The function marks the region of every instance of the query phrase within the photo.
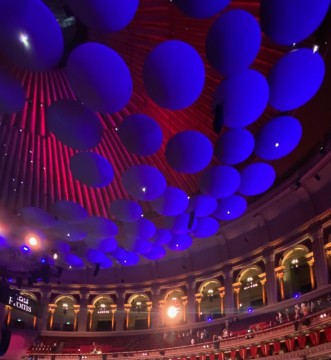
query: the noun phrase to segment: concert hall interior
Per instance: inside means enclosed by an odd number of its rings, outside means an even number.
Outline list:
[[[330,0],[0,0],[0,360],[48,360],[134,358],[138,360],[182,360],[329,359],[331,352],[331,21]]]

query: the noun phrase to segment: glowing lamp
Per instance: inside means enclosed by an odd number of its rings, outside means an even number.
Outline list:
[[[29,245],[34,247],[38,245],[38,239],[36,237],[32,236],[28,238],[28,241]]]
[[[22,245],[24,246],[21,246],[21,251],[24,253],[29,253],[30,252],[30,248],[26,245]]]
[[[170,306],[167,310],[167,316],[170,318],[175,318],[178,314],[178,309],[174,306]]]

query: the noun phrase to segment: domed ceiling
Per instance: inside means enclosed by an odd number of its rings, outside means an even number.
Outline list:
[[[327,140],[330,129],[330,103],[326,97],[329,73],[326,61],[329,40],[328,11],[330,0],[291,1],[279,0],[244,1],[214,0],[23,0],[0,0],[0,45],[2,69],[0,76],[0,203],[3,215],[1,248],[4,270],[13,268],[5,253],[25,250],[25,257],[42,259],[51,266],[82,268],[120,268],[182,255],[195,246],[209,247],[208,240],[220,233],[220,226],[243,215],[250,204],[285,179]],[[31,245],[31,236],[36,238],[37,245]]]

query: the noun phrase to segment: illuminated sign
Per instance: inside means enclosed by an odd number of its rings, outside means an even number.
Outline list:
[[[32,309],[30,305],[29,304],[31,300],[31,299],[21,295],[13,297],[14,296],[9,296],[8,303],[8,305],[23,311],[26,312],[31,313],[32,311]]]
[[[41,308],[40,304],[36,301],[22,294],[17,290],[12,289],[6,286],[0,286],[0,302],[10,306],[14,308],[37,317],[41,316]]]

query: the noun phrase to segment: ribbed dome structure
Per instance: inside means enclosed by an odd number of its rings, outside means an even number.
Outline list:
[[[163,174],[167,185],[184,191],[189,198],[201,192],[200,180],[204,171],[215,166],[225,165],[214,156],[205,169],[192,173],[174,170],[166,156],[168,143],[176,134],[187,131],[196,131],[208,138],[213,148],[219,138],[228,128],[222,124],[225,109],[215,109],[215,90],[229,77],[212,68],[206,56],[206,40],[208,32],[216,19],[229,11],[245,10],[260,23],[260,1],[232,1],[225,9],[213,16],[201,19],[185,15],[176,5],[176,1],[156,0],[140,0],[137,11],[132,21],[120,31],[109,33],[88,28],[88,41],[106,45],[119,54],[127,65],[132,78],[132,95],[127,105],[119,111],[111,114],[96,113],[101,123],[102,135],[100,144],[89,150],[105,158],[112,167],[114,176],[109,185],[98,187],[87,186],[76,178],[70,159],[81,151],[67,146],[56,138],[47,125],[47,113],[50,106],[60,100],[78,100],[70,82],[64,59],[57,68],[40,72],[23,69],[9,61],[4,51],[3,62],[24,88],[26,99],[22,111],[2,115],[0,122],[0,202],[3,212],[9,214],[12,222],[29,227],[21,218],[23,208],[36,207],[52,213],[55,201],[72,201],[85,208],[89,216],[102,217],[115,221],[119,229],[117,240],[121,247],[144,256],[124,233],[125,223],[117,220],[110,212],[111,203],[118,199],[137,200],[129,194],[122,181],[124,173],[133,165],[148,165],[157,169]],[[204,87],[198,99],[190,106],[177,110],[170,110],[156,104],[149,95],[144,84],[144,63],[151,52],[157,45],[170,40],[182,41],[196,50],[203,62],[205,73]],[[291,175],[315,152],[326,142],[331,129],[330,122],[331,105],[327,98],[330,81],[330,69],[325,59],[326,72],[322,86],[316,96],[304,106],[285,113],[268,105],[257,119],[246,127],[255,136],[274,117],[284,115],[297,117],[302,126],[302,138],[295,150],[284,158],[266,162],[272,165],[276,174],[275,186]],[[262,42],[257,57],[249,67],[267,78],[273,66],[287,53],[295,49],[308,48],[313,52],[314,45],[319,45],[318,55],[326,59],[328,54],[327,44],[328,38],[327,17],[317,30],[298,44],[278,45],[261,31]],[[149,156],[140,156],[128,151],[121,140],[121,125],[128,115],[145,114],[157,123],[163,134],[162,143],[158,151]],[[141,206],[145,218],[153,220],[158,229],[167,223],[149,202],[138,199],[137,203]],[[250,163],[265,161],[253,153],[246,160],[233,166],[239,173]],[[54,249],[57,245],[50,244],[52,235],[58,240],[59,235],[48,228],[46,232],[47,242],[43,251]],[[83,237],[78,255],[84,258],[82,247],[87,249],[93,240],[85,241]],[[237,194],[244,196],[250,205],[257,197],[242,195],[238,189]],[[232,47],[238,48],[238,57],[243,57],[241,45],[231,43]],[[122,264],[120,255],[107,253],[110,258],[114,258]],[[188,206],[186,213],[193,221],[194,213]],[[216,104],[221,107],[228,103],[226,98]],[[10,228],[9,233],[14,233],[13,238],[17,239],[17,231]],[[238,108],[244,106],[238,94]],[[84,172],[88,173],[95,171],[87,167]],[[214,126],[219,126],[219,132],[215,132]],[[79,230],[86,230],[82,224]],[[15,240],[13,244],[21,244]],[[133,136],[130,141],[136,141]],[[58,14],[52,7],[53,13]]]

